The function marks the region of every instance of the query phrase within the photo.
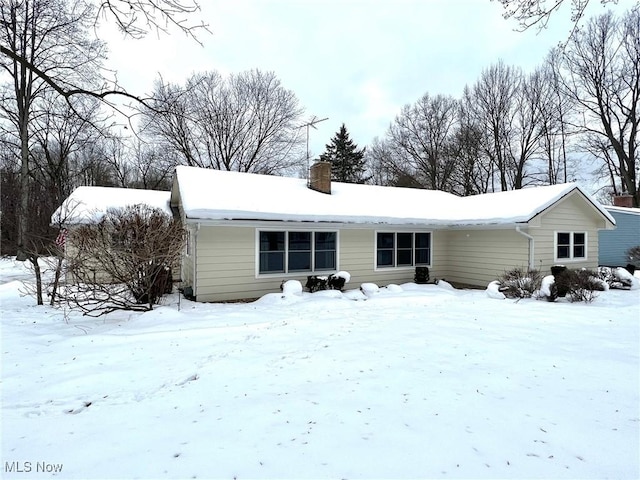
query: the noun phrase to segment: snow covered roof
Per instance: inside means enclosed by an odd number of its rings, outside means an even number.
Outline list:
[[[440,191],[352,184],[332,182],[331,195],[308,189],[306,179],[282,177],[179,166],[176,170],[174,189],[177,185],[184,212],[188,219],[207,220],[271,220],[403,225],[458,226],[514,224],[527,222],[566,195],[577,189],[611,222],[616,223],[611,215],[576,184],[565,184],[463,197]]]
[[[76,188],[72,193],[52,215],[52,224],[62,223],[67,224],[81,224],[98,222],[109,209],[117,209],[141,204],[160,209],[171,215],[171,210],[169,204],[171,191],[161,191],[107,187],[82,186]]]
[[[606,206],[604,207],[607,211],[612,212],[621,213],[625,214],[636,215],[640,215],[640,208],[630,207],[607,206]]]

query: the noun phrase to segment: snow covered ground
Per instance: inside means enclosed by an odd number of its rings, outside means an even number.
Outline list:
[[[33,298],[20,296],[21,279],[28,276],[19,264],[5,258],[0,261],[0,292],[2,331],[2,478],[200,478],[298,478],[600,478],[625,479],[640,478],[640,337],[640,290],[601,292],[593,304],[493,299],[484,292],[411,284],[371,291],[369,299],[355,290],[345,296],[331,292],[283,296],[277,292],[248,304],[198,304],[170,297],[166,305],[144,314],[116,313],[96,319],[46,307],[35,307]]]

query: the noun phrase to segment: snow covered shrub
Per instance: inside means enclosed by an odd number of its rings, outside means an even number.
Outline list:
[[[327,276],[317,276],[315,275],[307,277],[307,281],[305,285],[309,292],[314,292],[329,289],[342,291],[345,284],[349,282],[350,278],[350,273],[343,271],[338,272],[338,273]]]
[[[569,290],[568,294],[572,302],[583,301],[589,303],[593,301],[597,296],[596,291],[600,291],[604,290],[602,283],[599,279],[597,273],[586,269],[582,269],[575,271],[571,271],[571,274],[567,276],[570,280]]]
[[[636,278],[630,270],[635,270],[635,268],[631,269],[628,267],[633,267],[633,265],[629,265],[626,267],[618,267],[614,268],[608,267],[600,267],[598,270],[598,276],[605,284],[606,282],[608,288],[617,289],[628,289],[632,290],[636,289],[640,289],[640,278]]]
[[[637,267],[640,266],[640,245],[629,248],[626,252],[630,263]]]
[[[557,288],[555,284],[555,277],[552,275],[548,275],[542,278],[541,284],[538,295],[538,298],[544,298],[553,303],[558,297]]]
[[[640,289],[640,279],[635,277],[628,269],[620,267],[616,267],[612,272],[613,277],[616,283],[616,288],[619,284],[623,288],[627,288],[633,290]]]
[[[603,278],[601,272],[586,269],[576,270],[570,270],[563,266],[559,268],[552,267],[553,275],[548,276],[543,279],[539,293],[540,297],[545,298],[550,301],[554,301],[559,297],[568,297],[571,302],[583,301],[588,303],[594,300],[597,296],[596,292],[601,291],[608,290],[608,284]]]
[[[509,298],[528,298],[532,297],[534,293],[540,289],[542,277],[541,273],[535,269],[525,269],[516,268],[504,273],[498,280],[500,286],[499,291]]]

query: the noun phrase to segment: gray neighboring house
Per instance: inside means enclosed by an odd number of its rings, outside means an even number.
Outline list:
[[[624,197],[620,198],[614,198],[615,206],[606,206],[605,208],[616,221],[616,230],[599,231],[599,258],[601,266],[624,266],[632,262],[628,256],[627,252],[631,247],[640,246],[640,208],[633,208],[628,204],[630,206],[624,206]],[[636,261],[635,267],[640,267]]]

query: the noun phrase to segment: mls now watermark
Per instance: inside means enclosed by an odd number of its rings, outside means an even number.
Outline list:
[[[38,473],[60,473],[63,469],[63,464],[59,463],[51,463],[43,461],[31,462],[32,461],[19,462],[13,461],[15,462],[5,462],[4,467],[4,473],[29,473],[33,472]]]

